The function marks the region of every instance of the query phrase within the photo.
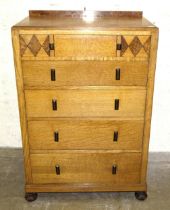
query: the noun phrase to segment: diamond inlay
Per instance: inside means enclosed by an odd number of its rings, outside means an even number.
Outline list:
[[[50,50],[49,45],[50,39],[49,41],[49,36],[47,36],[42,46],[42,47],[49,56],[50,56]]]
[[[20,52],[22,57],[23,55],[24,54],[27,47],[27,45],[22,36],[20,36]]]
[[[150,36],[146,41],[143,46],[146,53],[149,54],[151,41],[151,40]]]
[[[137,57],[135,56],[142,57],[148,57],[149,53],[150,53],[151,37],[149,36],[144,36],[140,35],[138,36],[128,35],[124,35],[126,36],[121,36],[121,43],[122,47],[120,51],[120,56],[127,57]]]
[[[139,52],[143,46],[140,41],[138,37],[136,35],[133,40],[130,44],[129,47],[134,56],[136,56]]]
[[[34,56],[36,56],[41,48],[41,43],[40,45],[39,41],[35,35],[33,35],[28,45],[29,50],[30,49]]]
[[[122,35],[121,37],[121,41],[122,47],[121,52],[121,56],[124,54],[128,47],[128,45],[124,37]]]

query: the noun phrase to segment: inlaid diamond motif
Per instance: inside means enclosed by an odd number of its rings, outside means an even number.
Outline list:
[[[121,56],[124,54],[128,47],[128,45],[124,37],[122,35],[121,37],[121,42],[122,46],[121,51]]]
[[[150,41],[151,43],[151,38],[149,37],[144,44],[143,47],[146,53],[149,54],[150,50],[150,43],[151,45]]]
[[[130,44],[129,47],[134,56],[136,56],[139,52],[143,46],[140,41],[138,37],[136,35],[133,40]]]
[[[30,49],[34,56],[36,56],[41,48],[41,43],[40,45],[39,41],[35,35],[33,35],[28,45],[29,50]]]
[[[20,36],[20,52],[22,57],[23,55],[24,54],[27,47],[27,45],[22,36]]]
[[[50,51],[49,44],[50,40],[49,42],[49,36],[47,36],[42,46],[42,47],[46,53],[50,56]]]

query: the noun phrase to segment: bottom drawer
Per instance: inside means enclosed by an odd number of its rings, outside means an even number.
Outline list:
[[[140,175],[141,157],[141,153],[115,153],[108,151],[98,151],[97,153],[94,151],[88,151],[84,152],[80,150],[81,151],[57,151],[57,153],[43,154],[31,154],[32,176],[34,184],[44,183],[107,183],[111,183],[120,184],[124,183],[129,184],[135,184],[140,183]]]

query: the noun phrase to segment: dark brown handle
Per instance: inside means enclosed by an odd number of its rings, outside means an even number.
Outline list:
[[[52,108],[54,111],[57,110],[57,100],[53,99],[52,102]]]
[[[116,80],[120,80],[120,68],[116,68],[116,73],[115,78]]]
[[[60,175],[60,166],[58,165],[55,166],[56,170],[56,174],[59,175]]]
[[[112,174],[116,174],[117,172],[117,165],[113,165],[112,168]]]
[[[51,69],[51,81],[56,81],[56,76],[55,69]]]
[[[50,50],[54,50],[54,43],[49,43],[49,48]]]
[[[114,131],[113,140],[114,141],[118,141],[118,131]]]
[[[122,50],[122,44],[117,44],[117,48],[116,46],[117,50]]]
[[[115,110],[119,110],[119,99],[115,99],[115,108],[114,106]]]
[[[54,132],[54,140],[55,142],[59,142],[59,133],[58,132]]]

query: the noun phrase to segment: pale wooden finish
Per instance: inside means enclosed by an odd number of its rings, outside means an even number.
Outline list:
[[[94,36],[84,35],[56,35],[54,36],[55,50],[55,56],[58,57],[67,57],[68,59],[73,56],[78,57],[89,57],[102,56],[100,57],[106,56],[104,57],[111,56],[115,56],[116,54],[116,37],[114,36],[98,36],[92,35]]]
[[[26,104],[26,108],[28,117],[90,117],[88,116],[96,117],[94,116],[103,117],[122,117],[120,116],[129,117],[140,117],[144,116],[145,100],[146,90],[130,90],[125,88],[120,90],[116,89],[111,91],[112,90],[50,90],[25,90]],[[54,111],[52,108],[52,100],[57,100],[57,110]],[[114,110],[115,104],[115,99],[119,99],[119,110]]]
[[[112,191],[110,192],[116,191],[120,191],[124,192],[131,191],[146,191],[147,189],[147,188],[146,184],[124,184],[126,183],[120,184],[115,184],[111,185],[110,183],[88,183],[90,184],[84,183],[70,183],[72,184],[66,183],[67,184],[60,183],[56,184],[54,183],[52,184],[30,184],[32,185],[27,184],[25,189],[27,193],[28,192],[98,192],[105,191],[107,192]]]
[[[112,184],[117,183],[129,183],[136,184],[140,182],[140,175],[141,153],[134,153],[128,154],[130,153],[118,154],[110,153],[106,154],[105,152],[100,154],[90,153],[90,152],[85,154],[81,153],[75,153],[73,150],[73,154],[67,154],[63,153],[57,154],[47,154],[49,155],[33,154],[31,156],[31,161],[32,169],[33,183],[94,183],[108,183]],[[117,173],[112,175],[112,166],[117,164]],[[60,165],[60,175],[56,175],[55,166]]]
[[[148,69],[148,61],[133,61],[135,62],[129,61],[130,62],[124,61],[78,61],[80,62],[72,61],[22,61],[23,74],[24,84],[27,88],[32,87],[43,88],[49,88],[59,86],[102,86],[123,85],[127,85],[146,86]],[[51,69],[55,69],[56,79],[55,81],[51,81]],[[116,80],[116,69],[120,67],[120,80]]]
[[[30,147],[31,150],[36,150],[49,149],[53,150],[64,149],[102,149],[125,150],[141,150],[142,145],[143,131],[143,121],[138,120],[134,121],[127,120],[127,121],[101,120],[92,120],[61,119],[53,121],[29,121],[28,124],[29,137]],[[56,142],[54,136],[54,132],[58,132],[58,142]],[[114,132],[118,132],[118,137],[117,141],[114,141]]]
[[[108,17],[104,16],[96,18],[93,22],[89,24],[89,23],[85,21],[81,18],[73,17],[72,19],[69,15],[68,18],[64,13],[65,17],[61,16],[62,15],[53,17],[48,15],[44,16],[44,18],[38,17],[28,17],[23,20],[19,23],[14,26],[14,27],[18,27],[22,29],[35,29],[36,31],[40,29],[51,29],[60,30],[62,33],[62,30],[82,30],[82,32],[88,30],[94,31],[95,30],[99,31],[97,30],[106,31],[104,30],[111,31],[117,30],[119,29],[120,31],[127,30],[134,30],[132,31],[139,30],[146,30],[150,31],[151,29],[155,27],[153,24],[143,17],[139,18],[134,18],[133,16],[125,17],[119,17],[121,16],[115,17],[112,16]]]
[[[12,33],[12,38],[13,48],[15,67],[15,71],[17,88],[18,96],[18,103],[20,115],[20,122],[22,138],[23,149],[24,161],[25,176],[25,180],[26,184],[31,183],[32,183],[32,172],[30,160],[30,156],[29,158],[30,153],[28,139],[27,122],[26,115],[25,98],[23,80],[22,70],[20,58],[20,53],[19,38],[19,34],[17,30],[13,30]]]
[[[149,68],[148,78],[147,89],[146,102],[145,121],[143,144],[142,152],[143,150],[142,158],[141,177],[141,182],[144,183],[146,182],[147,170],[148,157],[148,153],[150,134],[151,123],[152,109],[153,94],[154,88],[154,82],[156,63],[157,52],[158,42],[158,30],[156,30],[152,33],[151,46],[151,54]]]
[[[53,12],[51,17],[49,11],[44,12],[38,11],[31,13],[31,17],[27,18],[12,28],[12,32],[16,73],[23,146],[26,183],[25,192],[56,192],[133,191],[147,191],[146,179],[152,103],[158,34],[158,29],[143,17],[133,18],[140,13],[122,13],[102,12],[97,13],[93,23],[87,23],[76,15],[81,15],[81,12]],[[56,68],[56,81],[50,81],[50,68]],[[121,79],[116,82],[115,78],[115,68],[121,68]],[[55,166],[58,162],[61,167],[61,175],[55,175]],[[114,99],[120,99],[119,110],[114,110]],[[52,99],[57,99],[57,111],[52,111]],[[59,142],[54,142],[54,131],[59,131]],[[112,164],[117,164],[117,175],[112,175]],[[113,141],[113,131],[118,131],[118,142]],[[116,50],[116,44],[123,44],[123,50]],[[48,42],[54,45],[54,50],[50,49]],[[31,51],[27,50],[28,44]],[[42,16],[38,17],[34,14]]]

